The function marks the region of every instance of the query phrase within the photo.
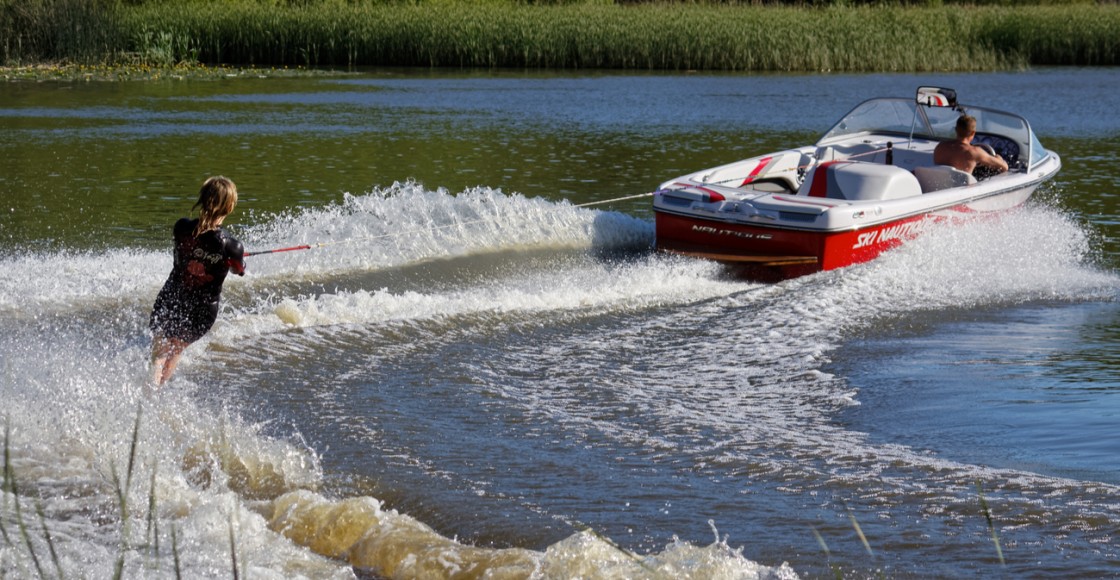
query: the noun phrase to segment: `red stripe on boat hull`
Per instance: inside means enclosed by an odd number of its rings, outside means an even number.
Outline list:
[[[788,230],[699,219],[662,212],[655,212],[656,249],[692,253],[709,253],[746,256],[773,256],[777,259],[798,256],[816,256],[816,263],[769,266],[752,266],[745,269],[748,277],[784,279],[838,268],[868,261],[918,235],[926,218],[933,218],[929,214],[911,217],[852,231],[830,232],[817,232],[801,230]]]

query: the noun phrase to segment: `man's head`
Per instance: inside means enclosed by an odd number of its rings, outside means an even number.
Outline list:
[[[973,136],[976,130],[976,119],[970,115],[962,114],[957,121],[955,129],[957,138],[964,139]]]

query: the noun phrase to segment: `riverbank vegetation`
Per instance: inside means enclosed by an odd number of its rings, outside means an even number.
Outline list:
[[[9,67],[49,63],[92,65],[196,66],[200,64],[263,67],[341,67],[384,66],[765,71],[946,71],[1013,69],[1044,65],[1120,65],[1120,5],[1070,2],[1023,5],[944,4],[939,1],[891,5],[841,1],[787,4],[693,2],[613,3],[600,0],[535,4],[509,0],[442,1],[328,0],[0,0],[0,61]]]

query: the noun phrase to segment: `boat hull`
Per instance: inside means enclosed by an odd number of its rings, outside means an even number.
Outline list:
[[[968,219],[981,214],[992,214],[1021,205],[1033,192],[1034,186],[943,209],[840,231],[820,231],[749,224],[655,210],[656,248],[661,251],[714,260],[728,265],[741,275],[758,280],[781,280],[844,267],[869,261],[919,235],[928,226],[942,221]]]
[[[714,260],[728,265],[747,277],[763,279],[785,279],[842,267],[871,260],[916,234],[926,215],[900,220],[861,230],[828,233],[779,229],[701,219],[658,212],[656,216],[656,246],[658,250]]]

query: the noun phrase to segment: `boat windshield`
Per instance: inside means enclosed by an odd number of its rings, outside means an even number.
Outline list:
[[[881,133],[909,135],[913,125],[916,135],[928,136],[930,129],[926,124],[924,116],[915,119],[916,102],[909,99],[884,99],[868,100],[854,108],[821,137],[817,145],[825,145],[861,134]]]
[[[950,139],[955,136],[955,123],[961,113],[953,108],[919,106],[913,99],[897,98],[880,98],[866,101],[854,108],[821,137],[816,145],[825,146],[860,135],[868,134],[909,136],[912,131],[915,138],[939,140]],[[991,134],[1000,136],[1015,142],[1021,152],[1028,152],[1020,157],[1033,165],[1046,157],[1047,153],[1033,134],[1026,120],[1017,115],[980,107],[961,106],[964,111],[977,119],[977,134]]]

